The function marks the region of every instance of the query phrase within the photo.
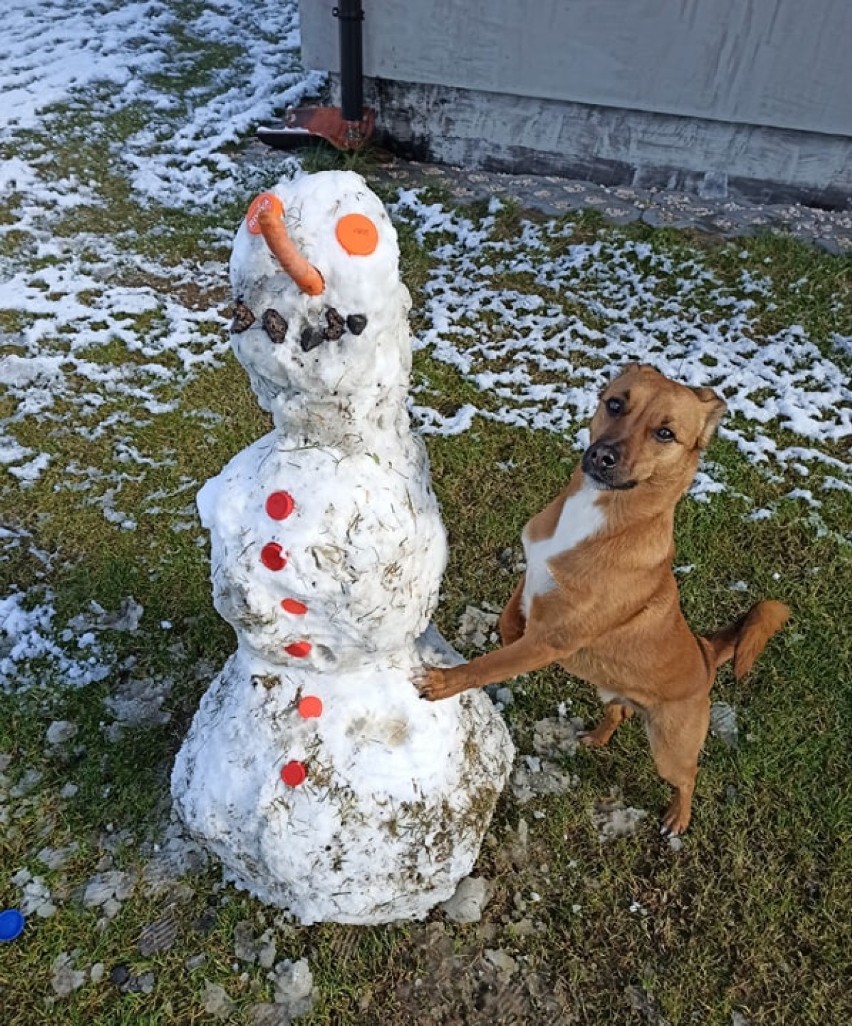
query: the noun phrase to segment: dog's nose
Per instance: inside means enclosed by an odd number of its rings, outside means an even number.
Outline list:
[[[607,473],[611,471],[618,465],[620,456],[618,449],[614,446],[603,442],[595,442],[584,454],[583,462],[585,469],[591,469],[600,473]]]

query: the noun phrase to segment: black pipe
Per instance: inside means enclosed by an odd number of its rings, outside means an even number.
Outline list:
[[[334,8],[332,14],[339,19],[339,37],[342,117],[344,121],[360,122],[363,117],[363,76],[362,53],[362,30],[361,26],[364,16],[361,0],[340,0],[338,6]]]

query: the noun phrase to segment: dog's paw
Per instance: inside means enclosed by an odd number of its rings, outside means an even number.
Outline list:
[[[684,833],[688,827],[691,819],[691,807],[684,808],[679,799],[675,796],[661,821],[660,832],[663,837],[670,838],[676,837]]]
[[[598,749],[606,746],[611,736],[611,733],[604,734],[598,729],[586,731],[579,731],[577,734],[577,740],[578,744],[586,748],[593,749]]]
[[[448,687],[443,670],[439,668],[424,666],[414,675],[413,682],[421,698],[430,701],[435,701],[449,697],[455,692]]]

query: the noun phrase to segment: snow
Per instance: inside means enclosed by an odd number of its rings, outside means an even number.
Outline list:
[[[237,631],[238,649],[207,691],[175,763],[171,787],[176,809],[194,836],[218,855],[231,879],[265,901],[283,907],[303,922],[330,921],[366,924],[421,917],[451,894],[471,870],[514,752],[500,716],[482,691],[442,703],[423,703],[412,681],[425,663],[461,661],[430,625],[447,557],[446,541],[422,443],[410,431],[406,406],[410,364],[409,295],[399,277],[397,235],[383,207],[358,174],[329,172],[279,182],[271,192],[281,203],[275,219],[322,277],[322,292],[309,296],[285,273],[263,235],[242,223],[234,241],[230,276],[240,309],[231,340],[259,401],[272,414],[276,429],[238,453],[198,494],[199,512],[210,535],[215,608]],[[371,223],[376,235],[366,252],[348,252],[339,231],[352,216]]]

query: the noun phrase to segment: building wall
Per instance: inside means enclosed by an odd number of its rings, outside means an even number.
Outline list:
[[[709,174],[717,189],[727,180],[775,191],[835,202],[852,193],[852,0],[364,0],[363,53],[367,100],[376,108],[380,133],[426,158],[513,170],[564,170],[621,181],[674,176],[680,185]],[[303,58],[306,66],[338,71],[338,26],[330,3],[302,0]]]

